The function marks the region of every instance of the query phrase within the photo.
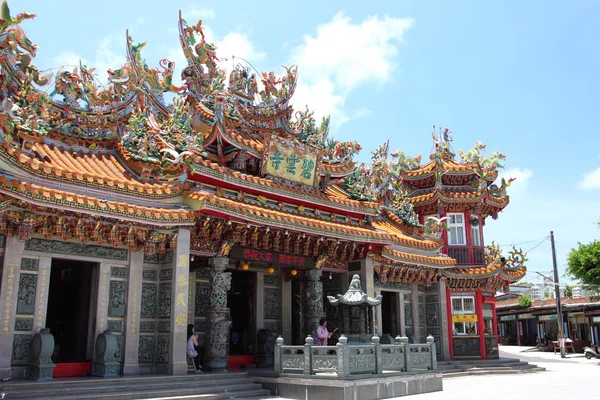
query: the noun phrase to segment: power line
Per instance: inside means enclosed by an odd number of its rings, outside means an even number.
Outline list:
[[[539,238],[537,239],[524,242],[512,244],[500,244],[496,246],[503,247],[509,247],[526,244],[536,242],[543,239],[547,239],[550,237],[548,236],[544,236],[546,237]]]
[[[530,249],[525,252],[528,253],[536,248],[542,244],[549,239],[549,237],[545,237],[543,240],[536,245]]]

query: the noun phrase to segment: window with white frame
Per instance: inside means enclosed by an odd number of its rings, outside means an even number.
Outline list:
[[[451,296],[452,310],[452,314],[454,315],[475,314],[475,301],[474,296]]]
[[[475,314],[475,300],[474,296],[452,296],[451,299],[452,315],[471,315]],[[455,321],[453,324],[453,335],[477,335],[477,325],[476,321]]]
[[[449,245],[453,246],[458,245],[466,246],[465,226],[464,215],[461,213],[448,213],[448,223],[449,232],[448,230]]]
[[[481,229],[480,220],[479,216],[475,215],[471,215],[470,219],[471,229],[471,238],[472,246],[480,246],[482,245],[481,234]]]

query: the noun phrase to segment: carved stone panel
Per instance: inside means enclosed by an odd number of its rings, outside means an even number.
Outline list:
[[[140,313],[142,317],[156,317],[157,289],[157,284],[143,283],[142,286],[141,300],[141,304]]]
[[[38,270],[39,261],[38,259],[26,258],[22,258],[21,263],[21,270],[36,271]]]
[[[111,332],[115,333],[116,332],[122,332],[123,326],[123,321],[121,320],[108,320],[108,328]]]
[[[27,365],[29,361],[29,344],[32,336],[29,334],[15,334],[13,341],[12,353],[11,364],[13,366],[18,366]]]
[[[122,281],[116,281],[112,280],[114,281],[110,281],[109,300],[109,304],[108,317],[124,317],[125,313],[126,295],[126,282]]]
[[[196,270],[196,279],[199,280],[203,280],[208,281],[210,278],[210,268],[200,268]]]
[[[279,276],[271,275],[265,275],[264,278],[264,285],[266,286],[279,287],[280,281]]]
[[[207,317],[207,311],[210,306],[210,288],[208,284],[196,282],[195,305],[195,317]]]
[[[168,264],[173,262],[173,251],[169,251],[163,254],[154,253],[156,254],[149,256],[145,254],[144,257],[144,263],[151,264]]]
[[[439,305],[437,304],[429,303],[431,304],[426,304],[425,309],[425,313],[426,323],[428,327],[432,327],[439,326],[440,321],[439,320]]]
[[[53,254],[61,254],[82,256],[105,259],[118,260],[127,261],[128,250],[124,249],[105,247],[101,246],[51,240],[33,238],[25,243],[25,250],[29,251],[50,253]]]
[[[157,270],[149,268],[144,268],[143,271],[143,280],[150,281],[155,281],[157,280],[158,272]]]
[[[412,316],[412,312],[411,295],[409,294],[404,294],[404,307],[405,325],[407,326],[411,326],[413,325]]]
[[[156,359],[157,363],[164,363],[168,362],[169,352],[169,335],[160,335],[157,340]]]
[[[127,268],[123,267],[112,266],[111,269],[111,277],[118,278],[127,278]]]
[[[31,331],[33,327],[33,319],[31,318],[16,318],[15,321],[15,331]]]
[[[279,319],[280,317],[279,291],[280,289],[264,288],[264,319]]]
[[[351,354],[349,358],[350,371],[372,371],[376,369],[375,360],[375,354],[361,354],[355,355]]]
[[[168,283],[159,283],[159,291],[158,314],[159,317],[171,317],[171,305],[172,289],[172,285],[169,281]]]
[[[154,336],[141,335],[139,339],[138,358],[139,363],[148,363],[153,361],[153,356]]]
[[[173,269],[169,268],[170,269],[164,269],[160,270],[159,275],[159,280],[162,281],[168,281],[172,280],[173,273]]]
[[[498,358],[499,356],[498,342],[496,338],[497,337],[486,337],[485,339],[486,353],[486,357],[489,358]]]
[[[159,321],[157,327],[158,332],[169,332],[170,330],[170,322],[168,321]]]
[[[35,300],[37,280],[37,275],[33,274],[21,273],[19,281],[19,287],[17,303],[17,314],[33,315],[35,310]]]
[[[115,335],[116,340],[117,344],[117,349],[115,353],[115,359],[117,362],[121,362],[122,360],[123,355],[122,354],[122,347],[123,339],[122,335]]]
[[[155,328],[155,322],[153,321],[141,321],[140,324],[139,331],[142,332],[154,332]]]

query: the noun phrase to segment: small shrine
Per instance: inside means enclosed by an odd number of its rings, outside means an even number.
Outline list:
[[[381,304],[383,296],[378,294],[375,298],[369,296],[362,290],[359,274],[354,274],[348,289],[344,295],[340,294],[336,296],[327,296],[329,303],[333,306],[337,306],[340,314],[340,332],[346,334],[350,342],[357,341],[369,341],[372,336],[377,333],[376,328],[377,324],[374,318],[374,307]]]

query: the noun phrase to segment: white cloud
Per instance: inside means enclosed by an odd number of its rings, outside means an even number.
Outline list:
[[[600,167],[590,172],[585,173],[581,179],[578,184],[578,188],[584,190],[591,190],[600,189]]]
[[[350,112],[344,109],[346,98],[358,87],[367,83],[384,84],[392,79],[398,64],[399,46],[404,40],[404,33],[414,25],[414,20],[409,18],[401,18],[370,16],[358,24],[353,24],[350,19],[340,12],[333,17],[331,21],[317,27],[316,36],[305,35],[303,43],[294,49],[291,56],[291,62],[299,65],[299,81],[294,102],[297,109],[303,109],[307,103],[318,117],[332,114],[332,123],[337,126],[352,119],[368,115],[363,112]]]
[[[523,193],[527,190],[529,183],[530,179],[534,172],[528,169],[514,168],[510,168],[512,169],[505,170],[500,173],[495,183],[500,186],[501,178],[507,180],[513,178],[517,178],[511,185],[508,190],[508,194],[513,197],[517,194]]]

